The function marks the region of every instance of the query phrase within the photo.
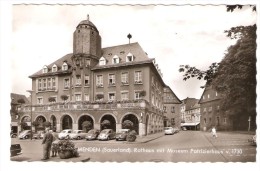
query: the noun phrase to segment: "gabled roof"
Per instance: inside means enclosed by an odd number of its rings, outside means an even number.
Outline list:
[[[185,106],[185,110],[188,111],[186,110],[190,110],[196,107],[197,106],[198,106],[199,99],[193,98],[191,98],[187,97],[186,99],[182,100]]]
[[[10,98],[11,96],[11,104],[15,104],[13,105],[17,104],[21,104],[18,102],[20,99],[23,99],[25,103],[23,104],[29,104],[30,103],[26,96],[24,95],[19,94],[11,93]]]
[[[212,101],[217,100],[219,100],[221,97],[220,98],[221,94],[218,95],[218,97],[213,96],[213,94],[216,94],[216,90],[214,89],[213,88],[211,85],[206,85],[200,99],[199,100],[198,104],[199,102],[199,104]],[[205,97],[204,95],[207,95],[205,94],[210,94],[212,97],[209,99],[206,98],[207,99],[203,99],[203,95]]]
[[[170,101],[170,103],[167,99],[164,99],[164,103],[167,104],[181,104],[182,102],[175,94],[169,86],[166,86],[164,90],[165,92],[166,89],[171,92],[172,98]],[[165,98],[165,96],[163,97]]]

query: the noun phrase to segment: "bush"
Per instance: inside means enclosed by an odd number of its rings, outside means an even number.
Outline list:
[[[132,130],[132,132],[131,130],[127,136],[126,140],[129,142],[134,142],[136,140],[136,136],[137,134],[135,130]]]

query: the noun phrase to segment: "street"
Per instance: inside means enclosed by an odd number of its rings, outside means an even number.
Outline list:
[[[76,158],[65,159],[61,159],[58,157],[51,157],[50,161],[55,161],[94,162],[98,161],[103,162],[107,161],[110,162],[114,161],[118,162],[122,162],[126,161],[131,162],[202,162],[256,162],[256,147],[251,145],[247,140],[252,137],[252,135],[234,132],[219,132],[217,138],[213,138],[210,133],[197,131],[182,131],[173,135],[164,135],[146,143],[130,143],[122,141],[117,141],[113,140],[107,141],[100,141],[96,140],[92,141],[78,140],[73,141],[78,149],[80,156]],[[42,155],[42,149],[41,140],[20,140],[12,138],[12,143],[21,143],[23,155],[12,157],[11,161],[41,161]]]

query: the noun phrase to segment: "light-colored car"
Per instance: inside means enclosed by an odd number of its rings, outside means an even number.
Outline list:
[[[115,139],[115,135],[116,135],[115,131],[111,129],[105,129],[101,131],[98,137],[98,140],[106,140]]]
[[[69,135],[70,134],[72,133],[72,129],[66,129],[62,131],[58,134],[58,138],[62,140],[63,139],[69,139],[70,138]]]
[[[82,130],[74,130],[70,135],[69,133],[69,138],[72,139],[78,139],[76,140],[84,139],[86,137],[87,133]]]
[[[121,140],[126,140],[126,138],[130,131],[130,129],[119,129],[116,134],[116,141]]]
[[[92,129],[90,130],[89,130],[85,138],[87,139],[85,140],[93,140],[97,139],[98,136],[100,132],[100,130],[96,129]]]
[[[44,133],[43,131],[40,131],[34,134],[33,135],[33,139],[43,139]]]
[[[174,133],[174,129],[171,127],[165,127],[164,130],[165,135],[173,135]]]
[[[20,139],[29,139],[31,136],[31,131],[29,130],[25,130],[21,132],[18,137]]]

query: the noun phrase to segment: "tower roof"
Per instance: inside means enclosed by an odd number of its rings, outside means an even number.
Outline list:
[[[78,25],[77,28],[82,25],[87,25],[91,27],[96,28],[94,29],[98,31],[96,26],[89,20],[89,15],[87,15],[87,19],[86,20],[82,20]]]

